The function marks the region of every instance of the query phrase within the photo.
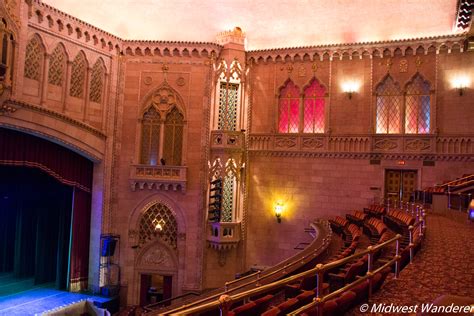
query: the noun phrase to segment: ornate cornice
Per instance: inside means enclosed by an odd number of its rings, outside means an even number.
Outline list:
[[[68,116],[46,108],[36,105],[17,100],[9,99],[3,103],[2,107],[8,106],[16,110],[10,111],[11,112],[15,112],[19,108],[30,110],[36,112],[53,117],[60,120],[84,130],[100,138],[105,139],[106,135],[99,130],[89,125],[82,122],[76,120]]]
[[[466,154],[459,155],[439,154],[417,154],[395,153],[373,153],[369,152],[365,153],[329,152],[323,152],[285,151],[249,150],[249,156],[274,157],[309,158],[320,158],[343,159],[353,159],[376,160],[397,160],[440,161],[463,162],[474,162],[474,155]]]
[[[247,52],[247,61],[251,60],[257,63],[262,62],[288,61],[294,62],[296,57],[302,61],[306,54],[311,61],[336,58],[341,59],[346,58],[350,59],[367,57],[371,58],[388,56],[393,57],[399,50],[403,57],[409,47],[415,56],[417,54],[417,50],[421,47],[424,55],[433,50],[438,53],[445,47],[449,54],[453,48],[459,49],[462,53],[464,50],[464,43],[466,39],[467,33],[458,34],[398,40],[372,42],[346,43],[297,47],[278,48],[272,49],[255,50]]]

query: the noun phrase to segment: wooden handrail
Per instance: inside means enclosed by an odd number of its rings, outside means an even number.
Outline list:
[[[296,258],[288,263],[283,265],[279,268],[263,275],[259,276],[263,271],[259,271],[253,274],[253,276],[257,275],[257,279],[248,281],[248,282],[241,284],[229,289],[227,286],[224,287],[223,291],[218,292],[212,295],[208,296],[196,301],[191,302],[187,304],[186,303],[176,308],[167,311],[163,311],[160,315],[165,315],[177,313],[181,314],[181,310],[189,307],[201,304],[210,300],[217,299],[222,295],[231,293],[251,285],[261,286],[260,282],[283,271],[299,263],[300,264],[309,258],[314,258],[321,254],[323,250],[327,248],[331,240],[332,232],[328,221],[317,220],[321,224],[328,228],[328,234],[322,239],[323,243],[319,247],[307,254],[302,257],[300,256]],[[243,279],[238,279],[231,281],[233,284],[242,280]],[[287,259],[276,265],[279,266],[290,259]],[[311,223],[311,226],[315,227],[315,223]],[[246,279],[251,278],[250,274]],[[226,285],[228,285],[229,284],[227,281]]]
[[[221,296],[219,300],[215,300],[204,304],[192,307],[188,305],[183,306],[183,308],[171,311],[167,313],[166,312],[160,315],[186,315],[204,312],[218,307],[223,304],[223,300],[232,302],[239,301],[245,298],[259,294],[263,294],[267,291],[284,286],[284,285],[294,281],[321,273],[354,260],[367,254],[372,253],[394,242],[397,242],[402,236],[398,233],[396,236],[389,240],[375,246],[370,246],[365,250],[342,259],[325,264],[319,264],[314,268],[286,278],[277,281],[266,285],[262,285],[254,289],[249,290],[233,295],[227,295],[224,297]],[[397,252],[394,259],[393,263],[400,258]]]
[[[465,177],[462,177],[448,182],[446,183],[440,184],[436,184],[435,187],[439,187],[452,185],[450,184],[458,181],[470,178],[474,178],[474,174],[472,174]]]

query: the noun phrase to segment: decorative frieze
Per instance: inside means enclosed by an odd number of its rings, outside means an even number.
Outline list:
[[[378,155],[384,159],[418,159],[425,160],[429,156],[434,159],[455,159],[448,155],[461,155],[460,160],[473,159],[474,149],[474,137],[464,136],[440,137],[433,135],[383,135],[379,134],[351,136],[332,136],[326,135],[310,136],[303,134],[294,135],[268,134],[250,134],[249,139],[249,152],[253,154],[257,153],[266,155],[272,152],[272,155],[297,157],[326,157],[372,159],[373,155]],[[437,156],[445,156],[443,158]]]
[[[187,183],[186,174],[187,168],[184,166],[158,166],[136,165],[131,165],[130,183],[132,191],[148,189],[153,190],[151,189],[170,191],[179,191],[186,192],[186,181]]]

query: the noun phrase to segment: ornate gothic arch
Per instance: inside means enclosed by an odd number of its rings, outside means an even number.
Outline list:
[[[159,112],[160,110],[160,105],[164,105],[161,108],[165,113],[161,116],[165,117],[168,112],[175,106],[184,116],[186,120],[186,109],[184,101],[180,94],[165,80],[164,82],[157,86],[151,89],[142,99],[140,103],[142,106],[140,118],[141,118],[150,107],[155,107]]]

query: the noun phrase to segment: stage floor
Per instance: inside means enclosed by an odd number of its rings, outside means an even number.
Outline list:
[[[12,294],[4,295],[0,295],[0,315],[40,315],[44,312],[61,306],[68,305],[75,302],[86,299],[101,302],[106,302],[111,299],[102,297],[56,290],[48,285],[41,287],[37,287]]]

